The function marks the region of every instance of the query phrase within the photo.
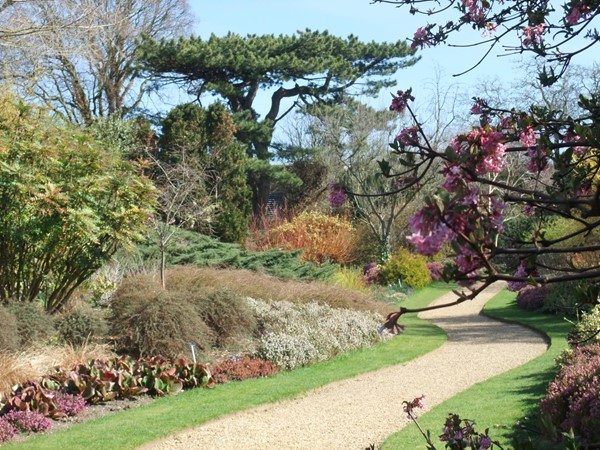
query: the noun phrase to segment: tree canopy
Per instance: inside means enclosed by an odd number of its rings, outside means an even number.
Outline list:
[[[245,141],[253,145],[254,155],[267,160],[273,125],[291,110],[282,110],[283,99],[291,99],[297,104],[331,100],[352,89],[357,93],[373,95],[394,83],[390,77],[400,68],[408,66],[415,62],[414,53],[404,41],[393,43],[364,43],[352,35],[345,39],[331,35],[327,32],[305,30],[289,36],[281,35],[250,35],[243,37],[232,32],[222,37],[212,35],[206,40],[199,37],[174,40],[160,40],[146,39],[141,47],[140,59],[144,68],[150,76],[162,81],[182,83],[190,92],[199,97],[206,93],[215,95],[225,100],[233,113],[246,113],[246,118],[252,122],[258,122],[261,116],[253,107],[259,90],[272,90],[269,110],[263,116],[262,122],[268,126],[262,134],[241,127],[238,137],[247,132],[251,135]]]

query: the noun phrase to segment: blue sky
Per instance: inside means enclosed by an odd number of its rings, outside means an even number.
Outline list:
[[[190,2],[196,18],[195,34],[207,39],[212,33],[221,36],[230,31],[241,35],[252,34],[291,34],[301,29],[327,30],[332,34],[344,37],[352,33],[365,41],[393,41],[410,38],[418,27],[426,23],[427,17],[411,16],[404,8],[400,9],[388,4],[371,4],[369,0],[303,0],[297,1],[249,0],[222,0],[214,1]],[[486,64],[478,67],[467,75],[452,79],[451,74],[463,72],[475,64],[487,48],[463,49],[443,47],[420,50],[421,60],[413,67],[401,70],[397,73],[398,89],[412,87],[416,95],[423,94],[425,85],[433,80],[437,67],[445,76],[444,82],[472,85],[479,81],[497,77],[502,80],[512,80],[518,72],[514,65],[518,59],[490,56]],[[390,92],[382,92],[380,102],[388,104]],[[467,38],[461,33],[459,37],[466,44]],[[479,34],[471,34],[470,38],[477,39]]]

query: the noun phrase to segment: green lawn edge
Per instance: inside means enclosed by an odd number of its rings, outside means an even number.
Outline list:
[[[459,414],[461,418],[475,419],[476,429],[481,433],[488,427],[490,436],[501,443],[505,449],[512,448],[512,439],[517,421],[535,414],[540,399],[545,395],[548,383],[553,379],[556,372],[555,359],[567,346],[566,337],[572,326],[563,318],[553,315],[526,311],[516,306],[515,294],[507,291],[501,291],[485,305],[484,314],[508,322],[515,322],[531,328],[543,334],[549,343],[549,348],[544,354],[521,366],[478,384],[435,407],[418,419],[423,429],[432,431],[433,443],[440,449],[445,446],[436,439],[441,433],[445,419],[450,412]],[[381,447],[382,450],[426,449],[425,440],[412,423],[402,430],[388,437]],[[465,365],[465,370],[477,370],[478,366],[486,361],[473,361],[466,354],[464,360],[456,363]]]
[[[446,341],[447,337],[444,331],[430,323],[409,315],[401,321],[406,327],[405,333],[377,346],[338,356],[331,360],[271,377],[221,385],[213,389],[196,389],[181,393],[177,396],[162,398],[143,406],[103,417],[48,434],[33,435],[24,441],[6,444],[2,448],[33,449],[37,450],[66,448],[91,450],[112,448],[129,449],[231,413],[261,405],[295,397],[308,391],[333,382],[392,365],[403,363],[436,349]],[[410,307],[422,307],[451,290],[448,285],[436,283],[430,286],[415,292],[402,305]]]

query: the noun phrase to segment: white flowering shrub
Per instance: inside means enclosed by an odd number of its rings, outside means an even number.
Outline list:
[[[257,318],[257,327],[261,336],[257,351],[259,357],[269,360],[283,368],[289,369],[328,359],[338,354],[373,345],[391,337],[388,332],[378,332],[379,328],[384,321],[383,317],[376,313],[334,308],[316,303],[299,304],[283,301],[268,302],[249,298],[248,301]]]

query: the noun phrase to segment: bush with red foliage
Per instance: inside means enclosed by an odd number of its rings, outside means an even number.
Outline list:
[[[258,358],[245,357],[224,360],[216,364],[212,370],[212,376],[216,383],[220,384],[232,381],[240,381],[251,378],[256,378],[270,376],[276,374],[279,370],[276,365],[268,361]]]

